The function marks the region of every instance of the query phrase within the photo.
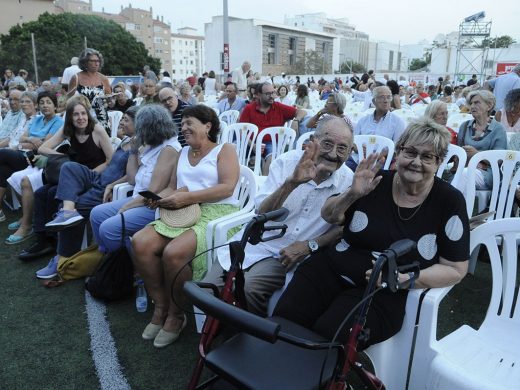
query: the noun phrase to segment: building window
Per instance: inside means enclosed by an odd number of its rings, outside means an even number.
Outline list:
[[[401,69],[401,52],[398,52],[397,57],[397,70],[400,71]]]
[[[158,44],[163,42],[163,39],[160,37],[154,37],[154,43],[157,43]]]
[[[293,54],[289,54],[289,65],[295,65],[295,55]]]
[[[190,60],[190,65],[193,65],[193,60]]]
[[[275,64],[275,54],[274,52],[270,52],[269,54],[268,52],[268,56],[267,63],[270,64]]]
[[[136,29],[136,25],[133,23],[126,23],[125,25],[125,29],[131,31]]]
[[[179,60],[180,65],[184,64],[183,63],[183,61],[181,60]]]
[[[274,49],[276,46],[276,36],[273,34],[269,34],[268,37],[268,47],[269,47]]]
[[[289,49],[292,50],[296,50],[296,38],[292,37],[290,38],[289,39]]]
[[[389,54],[389,68],[387,69],[392,70],[393,68],[393,63],[394,55],[394,51],[390,51]]]
[[[188,44],[188,41],[185,41],[185,46],[189,45]]]
[[[175,74],[176,72],[175,68],[174,70],[173,68],[172,73]]]

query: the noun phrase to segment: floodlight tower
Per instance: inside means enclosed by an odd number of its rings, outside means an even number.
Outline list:
[[[482,21],[485,17],[485,12],[480,12],[464,19],[459,26],[459,31],[455,71],[455,79],[457,82],[460,78],[465,79],[469,76],[476,74],[482,85],[489,49],[489,45],[483,46],[484,40],[490,37],[491,27],[492,21]]]

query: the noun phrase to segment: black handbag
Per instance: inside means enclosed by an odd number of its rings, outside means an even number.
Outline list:
[[[49,154],[47,157],[47,162],[45,167],[43,171],[43,174],[47,184],[57,185],[59,181],[59,178],[62,165],[70,160],[69,155],[61,154]]]
[[[121,247],[114,252],[108,253],[104,255],[98,267],[92,276],[86,279],[85,283],[85,287],[93,297],[107,301],[112,301],[122,299],[127,297],[133,293],[133,289],[134,271],[133,264],[125,245],[125,222],[123,213],[121,213],[122,228]]]

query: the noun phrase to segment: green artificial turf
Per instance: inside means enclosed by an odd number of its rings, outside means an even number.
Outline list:
[[[26,242],[19,245],[9,246],[0,242],[1,249],[0,264],[3,276],[0,297],[0,390],[34,389],[78,389],[87,390],[100,388],[90,350],[90,340],[85,310],[84,285],[83,280],[70,281],[58,288],[50,289],[43,287],[34,275],[35,271],[46,265],[48,258],[27,262],[18,261],[17,254],[31,243]],[[137,313],[133,297],[123,301],[107,304],[107,315],[118,352],[119,364],[132,389],[185,389],[196,360],[199,335],[196,333],[193,315],[188,315],[188,326],[175,344],[161,350],[154,348],[151,341],[143,341],[140,335],[151,317],[153,306],[149,301],[148,313]],[[488,303],[491,289],[490,265],[479,261],[475,276],[468,276],[450,292],[440,305],[438,335],[442,337],[465,323],[477,328],[483,320]],[[8,235],[7,223],[14,221],[19,213],[6,212],[8,220],[0,224],[0,236],[2,240]],[[356,388],[364,388],[356,384]]]

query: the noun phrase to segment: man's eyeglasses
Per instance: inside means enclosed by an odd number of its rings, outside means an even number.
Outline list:
[[[349,146],[336,144],[330,141],[324,140],[322,140],[318,143],[320,143],[320,150],[326,153],[330,153],[335,147],[336,149],[336,154],[339,156],[343,156],[343,157],[349,154],[351,149]]]
[[[163,104],[168,103],[170,103],[172,100],[173,102],[174,96],[170,96],[168,97],[167,97],[163,99],[162,99],[159,101]]]
[[[392,100],[392,96],[390,95],[383,95],[385,96],[380,96],[376,97],[376,100],[381,101],[390,101]]]
[[[268,92],[262,93],[266,96],[273,96],[277,93],[273,91],[274,92]]]
[[[440,158],[439,156],[432,153],[421,153],[414,148],[410,147],[402,147],[400,148],[402,156],[408,159],[412,160],[415,159],[418,155],[422,163],[428,164],[432,164],[437,163]]]

